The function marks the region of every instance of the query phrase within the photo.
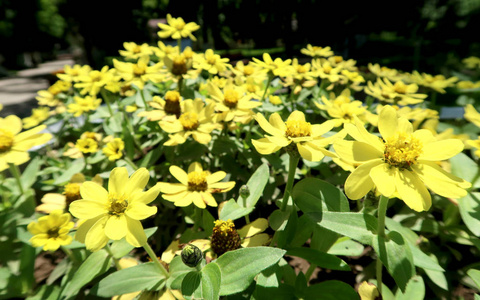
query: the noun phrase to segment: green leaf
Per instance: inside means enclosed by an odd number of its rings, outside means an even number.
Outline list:
[[[445,272],[443,271],[436,271],[428,269],[424,269],[424,270],[426,274],[431,280],[434,284],[446,291],[450,290],[449,289],[448,281],[445,275]]]
[[[473,280],[477,287],[478,288],[480,289],[480,270],[474,269],[470,269],[467,271],[467,275]]]
[[[347,263],[346,263],[341,259],[333,255],[310,248],[300,247],[288,249],[286,255],[295,256],[300,257],[305,259],[311,263],[325,269],[347,271],[351,270]]]
[[[479,171],[479,165],[464,153],[460,153],[455,156],[449,159],[451,166],[451,173],[456,176],[457,176],[471,183],[472,183],[472,188],[480,188],[480,179],[477,175]],[[476,180],[473,182],[471,181]]]
[[[387,270],[394,279],[400,289],[404,292],[408,282],[415,274],[415,268],[413,263],[413,259],[410,248],[399,233],[394,231],[387,233],[387,238],[375,235],[373,239],[373,245],[372,245],[381,261]]]
[[[363,244],[372,245],[374,236],[376,235],[377,221],[374,216],[367,214],[352,212],[333,212],[325,211],[322,213],[307,213],[307,215],[320,226],[342,235],[349,237]]]
[[[167,286],[168,288],[176,290],[181,289],[181,285],[184,277],[190,272],[195,269],[187,266],[183,262],[180,256],[175,256],[172,260],[169,265],[169,270],[170,276],[167,280]]]
[[[277,230],[277,235],[278,233],[277,246],[280,248],[284,248],[288,246],[295,236],[296,230],[297,228],[298,216],[296,211],[292,211],[290,214],[288,221],[285,227],[285,228]]]
[[[24,190],[28,189],[34,184],[39,172],[42,161],[41,160],[41,156],[36,156],[30,161],[28,165],[22,173],[21,178],[21,183],[24,189]]]
[[[318,226],[314,223],[313,223],[311,219],[304,215],[303,215],[298,218],[298,223],[296,227],[296,232],[293,239],[289,244],[290,247],[299,247],[305,244],[305,243],[311,236],[315,227],[317,227]]]
[[[281,211],[280,209],[276,209],[278,210],[273,211],[269,218],[269,223],[271,228],[276,231],[284,229],[288,222],[288,220],[290,216],[290,212],[288,211]]]
[[[54,180],[53,185],[64,185],[69,182],[72,176],[77,173],[81,173],[85,167],[85,162],[84,158],[77,158],[70,166],[70,167],[58,177]]]
[[[35,295],[27,297],[26,300],[57,300],[60,292],[60,290],[59,286],[53,285],[41,285],[39,289]]]
[[[296,205],[305,213],[326,211],[345,212],[350,212],[349,204],[347,199],[341,190],[327,182],[316,178],[309,177],[301,180],[293,187],[292,196]]]
[[[103,297],[111,297],[144,290],[151,290],[159,287],[165,280],[164,275],[159,271],[157,266],[152,261],[135,266],[120,270],[113,273],[102,279],[98,284],[97,295]]]
[[[333,255],[354,256],[360,256],[363,252],[365,248],[363,245],[347,237],[340,237],[335,243],[328,251],[328,253]]]
[[[205,232],[205,234],[209,236],[212,235],[213,230],[214,226],[214,222],[215,220],[208,210],[202,210],[202,218],[203,228]]]
[[[254,209],[254,207],[246,208],[240,206],[234,199],[230,199],[230,200],[226,202],[221,211],[219,215],[219,219],[222,220],[227,221],[228,219],[235,220],[245,216],[251,213]]]
[[[185,299],[202,299],[202,292],[201,287],[202,275],[200,272],[196,271],[191,271],[185,276],[182,282],[181,287],[182,294]]]
[[[475,236],[480,237],[480,193],[474,192],[476,193],[469,193],[464,197],[457,200],[460,213],[462,219],[467,227]]]
[[[111,135],[116,136],[117,134],[122,132],[123,114],[120,112],[115,112],[113,116],[106,119],[107,120],[103,123],[104,125],[103,127],[107,135]]]
[[[111,250],[115,258],[119,259],[125,256],[126,255],[135,248],[134,246],[130,244],[124,238],[120,240],[113,241],[111,245]],[[154,234],[158,228],[159,227],[154,227],[145,229],[144,230],[147,237],[148,238]]]
[[[269,247],[254,247],[250,248],[243,248],[227,252],[218,258],[216,262],[220,268],[222,275],[221,282],[220,295],[231,295],[245,290],[253,280],[256,275],[277,262],[282,258],[286,251],[282,249]]]
[[[311,300],[323,299],[321,300],[346,300],[361,299],[357,293],[351,286],[344,282],[335,280],[326,281],[313,285],[307,288],[305,295],[306,300],[312,299]],[[320,294],[322,296],[319,298]]]
[[[255,207],[255,206],[259,199],[262,195],[265,187],[268,182],[270,176],[269,169],[267,164],[262,164],[252,175],[246,184],[249,189],[250,194],[245,201],[240,196],[237,201],[238,204],[243,207],[251,208]]]
[[[98,251],[91,254],[88,257],[74,274],[72,280],[68,282],[68,283],[62,291],[61,294],[60,299],[65,299],[70,298],[74,296],[79,292],[82,287],[88,283],[93,279],[98,276],[106,272],[109,268],[111,264],[111,260],[107,252],[103,249]]]
[[[396,300],[421,300],[425,298],[425,287],[424,282],[422,277],[417,275],[410,279],[404,292],[403,293],[399,290],[397,290],[395,297]]]
[[[310,245],[311,248],[318,250],[322,252],[328,252],[328,251],[335,243],[338,239],[339,238],[339,234],[315,224],[313,230],[313,232]]]
[[[217,264],[213,262],[206,265],[201,271],[201,277],[202,299],[219,299],[220,288],[221,284],[221,273],[220,268]]]

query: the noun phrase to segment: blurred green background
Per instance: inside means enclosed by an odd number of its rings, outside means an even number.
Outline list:
[[[316,46],[329,46],[339,55],[357,60],[359,65],[365,65],[369,62],[376,63],[409,72],[414,69],[429,73],[442,73],[443,69],[458,64],[460,60],[472,55],[480,57],[480,0],[408,0],[395,2],[379,1],[348,1],[291,0],[283,4],[274,0],[216,0],[194,1],[146,0],[113,1],[106,0],[0,0],[0,77],[10,74],[15,70],[27,68],[63,55],[72,56],[77,63],[90,65],[95,68],[100,68],[108,62],[107,57],[117,56],[125,41],[155,44],[158,40],[156,23],[169,13],[174,17],[181,17],[187,22],[196,22],[202,28],[194,33],[198,40],[191,45],[198,52],[211,47],[232,60],[259,55],[265,50],[277,57],[301,57],[300,50],[308,44]]]

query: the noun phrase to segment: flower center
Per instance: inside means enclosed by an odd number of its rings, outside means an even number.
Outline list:
[[[186,25],[184,21],[180,19],[177,19],[175,23],[174,23],[172,27],[173,27],[179,31],[183,30],[184,26]]]
[[[81,199],[80,190],[80,184],[78,183],[69,183],[65,185],[63,194],[67,197],[66,198],[67,205],[76,200],[77,200]]]
[[[90,75],[89,73],[92,82],[97,82],[101,81],[102,77],[102,76],[101,72],[95,70],[95,71],[90,72]]]
[[[199,126],[198,116],[196,113],[192,112],[186,112],[182,114],[179,119],[180,122],[184,128],[184,130],[194,130],[198,128]]]
[[[108,207],[109,213],[110,215],[114,215],[118,216],[124,213],[128,206],[128,201],[122,197],[116,198],[118,197],[114,196],[109,195],[110,205],[109,209]]]
[[[237,105],[239,98],[238,92],[232,89],[226,89],[224,93],[224,97],[225,105],[230,108],[235,108]]]
[[[419,156],[422,152],[422,144],[419,139],[416,138],[409,134],[402,133],[398,133],[393,136],[387,139],[385,142],[384,161],[393,167],[401,169],[409,169],[411,165],[415,164]]]
[[[145,74],[146,72],[146,68],[145,66],[133,65],[133,72],[135,76],[139,77]]]
[[[186,60],[186,58],[182,55],[178,56],[176,56],[173,60],[172,70],[171,73],[177,76],[181,75],[186,74],[188,70]]]
[[[252,75],[254,72],[255,71],[253,67],[251,66],[245,66],[243,70],[244,75],[247,76]]]
[[[140,45],[136,45],[133,49],[132,52],[135,53],[141,53],[142,51],[142,49]]]
[[[180,101],[180,94],[176,91],[168,91],[165,95],[165,104],[164,109],[167,114],[177,115],[177,119],[179,117],[181,112]]]
[[[188,190],[191,191],[206,191],[208,188],[208,186],[206,178],[208,174],[208,172],[207,171],[197,172],[199,171],[196,171],[188,173]]]
[[[0,153],[2,153],[10,150],[13,145],[14,137],[14,136],[11,132],[4,129],[0,129]]]
[[[343,57],[341,56],[334,56],[333,59],[334,57],[334,62],[338,64],[339,63],[343,61]]]
[[[286,136],[289,137],[295,138],[296,137],[301,137],[310,136],[311,134],[311,124],[308,122],[301,120],[287,120],[285,123],[287,127],[286,132]]]
[[[324,66],[323,69],[324,73],[328,74],[332,71],[332,67],[328,65]]]
[[[211,65],[215,65],[217,60],[215,56],[216,55],[209,55],[206,59],[207,63]]]
[[[298,65],[297,68],[297,73],[305,73],[307,72],[307,68],[306,67],[302,65]]]
[[[406,86],[403,82],[399,81],[397,81],[394,85],[394,91],[397,93],[402,94],[406,94]]]
[[[219,256],[226,252],[241,248],[241,239],[237,231],[233,222],[230,219],[227,221],[218,220],[214,222],[215,226],[214,226],[212,235],[211,240],[211,248],[213,252]]]
[[[58,238],[59,236],[59,228],[55,227],[52,228],[47,231],[47,234],[50,239],[51,238]]]

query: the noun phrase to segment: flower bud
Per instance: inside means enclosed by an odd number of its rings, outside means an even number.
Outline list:
[[[248,198],[250,194],[250,192],[249,187],[246,185],[242,185],[240,188],[239,193],[240,191],[240,196],[244,199]]]
[[[181,256],[183,263],[190,267],[195,267],[200,263],[203,258],[203,254],[201,250],[196,246],[191,244],[186,244],[188,245],[185,245],[181,253]]]

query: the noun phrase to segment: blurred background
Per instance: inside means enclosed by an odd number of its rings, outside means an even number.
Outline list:
[[[7,76],[16,70],[34,67],[43,62],[61,57],[70,57],[80,64],[88,64],[97,70],[109,62],[112,56],[118,56],[118,50],[123,49],[123,42],[149,43],[155,45],[159,39],[156,34],[159,22],[169,13],[174,17],[181,17],[187,22],[195,22],[202,27],[193,34],[198,38],[191,45],[195,51],[203,51],[210,47],[233,60],[258,56],[265,52],[271,53],[272,57],[301,57],[300,50],[308,44],[316,46],[330,46],[336,54],[357,60],[359,66],[371,62],[408,72],[414,69],[433,74],[442,73],[442,68],[450,68],[469,56],[480,56],[480,0],[407,0],[399,2],[371,1],[348,1],[292,0],[283,5],[274,0],[206,0],[202,1],[140,0],[118,1],[104,0],[0,0],[0,77]]]

